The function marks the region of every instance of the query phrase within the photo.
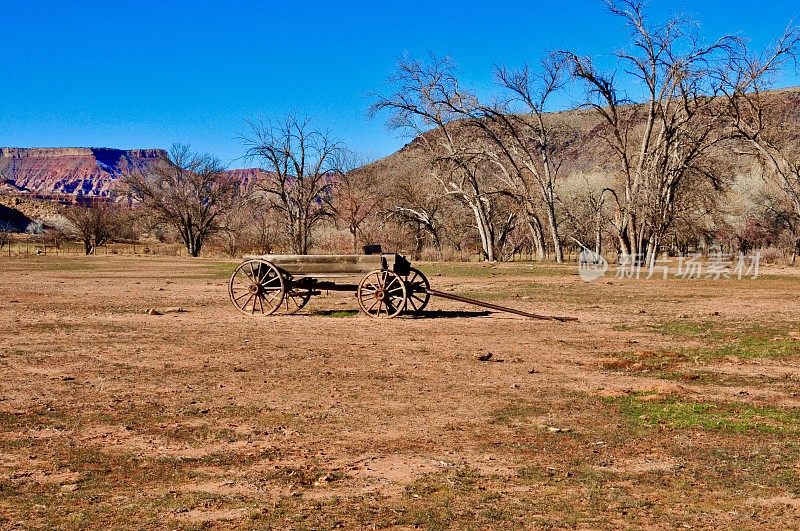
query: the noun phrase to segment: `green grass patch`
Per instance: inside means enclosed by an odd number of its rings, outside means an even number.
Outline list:
[[[209,276],[216,279],[229,279],[233,272],[238,266],[240,262],[213,262],[204,264],[203,265],[204,272]]]
[[[720,338],[724,337],[724,332],[715,330],[715,323],[704,322],[696,323],[679,321],[677,322],[669,322],[652,325],[648,325],[647,330],[664,335],[683,337],[697,337],[701,336],[706,337],[715,335]]]
[[[617,406],[621,414],[632,424],[648,428],[663,426],[674,429],[697,429],[738,433],[755,432],[775,434],[800,434],[800,410],[791,408],[782,408],[760,407],[741,404],[731,404],[687,401],[674,397],[670,397],[663,400],[653,401],[642,400],[642,394],[606,399],[606,401]]]
[[[646,325],[645,330],[664,336],[668,336],[672,341],[673,345],[670,349],[660,348],[650,351],[620,352],[614,355],[617,361],[604,363],[603,368],[618,371],[647,372],[654,376],[669,379],[696,380],[700,378],[673,369],[685,363],[701,364],[727,358],[750,359],[780,359],[800,356],[800,341],[795,337],[790,336],[790,332],[799,329],[796,323],[767,326],[737,323],[683,322],[668,322],[653,325]],[[636,329],[626,325],[620,325],[614,329],[620,331],[630,331]]]
[[[321,316],[337,318],[350,318],[355,317],[359,315],[359,310],[318,310],[311,313],[315,316]]]
[[[698,356],[706,359],[715,358],[736,357],[742,359],[777,358],[786,358],[800,355],[800,342],[786,337],[759,334],[743,337],[733,342],[709,348],[695,349]]]

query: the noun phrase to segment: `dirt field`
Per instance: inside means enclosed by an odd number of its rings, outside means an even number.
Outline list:
[[[795,527],[800,517],[800,280],[797,270],[766,270],[758,280],[599,280],[588,285],[579,280],[575,266],[422,264],[434,287],[543,313],[577,316],[578,323],[540,322],[434,299],[429,317],[376,321],[354,314],[356,299],[346,294],[318,297],[301,316],[250,318],[237,313],[227,299],[225,283],[233,262],[135,257],[48,257],[0,259],[0,528],[56,527],[414,528],[657,527],[670,528]],[[179,306],[188,312],[146,315],[146,309]]]

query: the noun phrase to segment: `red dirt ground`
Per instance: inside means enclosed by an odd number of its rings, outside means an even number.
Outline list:
[[[609,277],[586,285],[573,268],[526,264],[422,264],[434,287],[536,312],[579,317],[579,323],[534,321],[434,298],[427,317],[374,320],[349,312],[358,306],[349,293],[317,297],[301,315],[252,318],[239,314],[228,301],[225,284],[234,262],[134,257],[46,257],[0,258],[0,527],[237,528],[443,528],[794,527],[800,514],[800,364],[800,278],[795,270],[767,270],[759,280],[620,280]],[[152,308],[184,307],[186,313],[145,314]],[[476,359],[491,351],[489,362]]]

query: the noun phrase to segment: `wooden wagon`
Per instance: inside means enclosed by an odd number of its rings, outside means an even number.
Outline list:
[[[238,310],[249,315],[270,315],[277,312],[292,314],[303,308],[313,296],[326,291],[346,291],[355,292],[359,307],[367,315],[373,318],[392,318],[404,313],[419,314],[426,308],[431,295],[536,319],[569,321],[575,318],[545,316],[527,312],[432,289],[426,276],[400,254],[369,254],[362,255],[246,255],[229,280],[228,289],[231,301]],[[360,279],[358,283],[341,283],[341,279]]]
[[[236,268],[229,281],[229,294],[232,302],[242,312],[253,315],[268,315],[278,312],[292,314],[303,308],[313,296],[325,291],[355,291],[359,306],[364,313],[371,317],[392,318],[404,312],[419,313],[425,308],[430,298],[428,280],[422,272],[412,266],[403,256],[396,254],[376,254],[372,255],[272,255],[244,256],[245,261]],[[359,283],[339,283],[336,279],[359,278]]]

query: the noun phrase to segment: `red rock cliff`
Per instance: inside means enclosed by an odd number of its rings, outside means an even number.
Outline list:
[[[124,150],[105,148],[0,148],[0,185],[7,191],[27,192],[38,195],[81,195],[95,197],[107,197],[114,181],[131,169],[144,167],[167,155],[165,151],[157,149]]]

